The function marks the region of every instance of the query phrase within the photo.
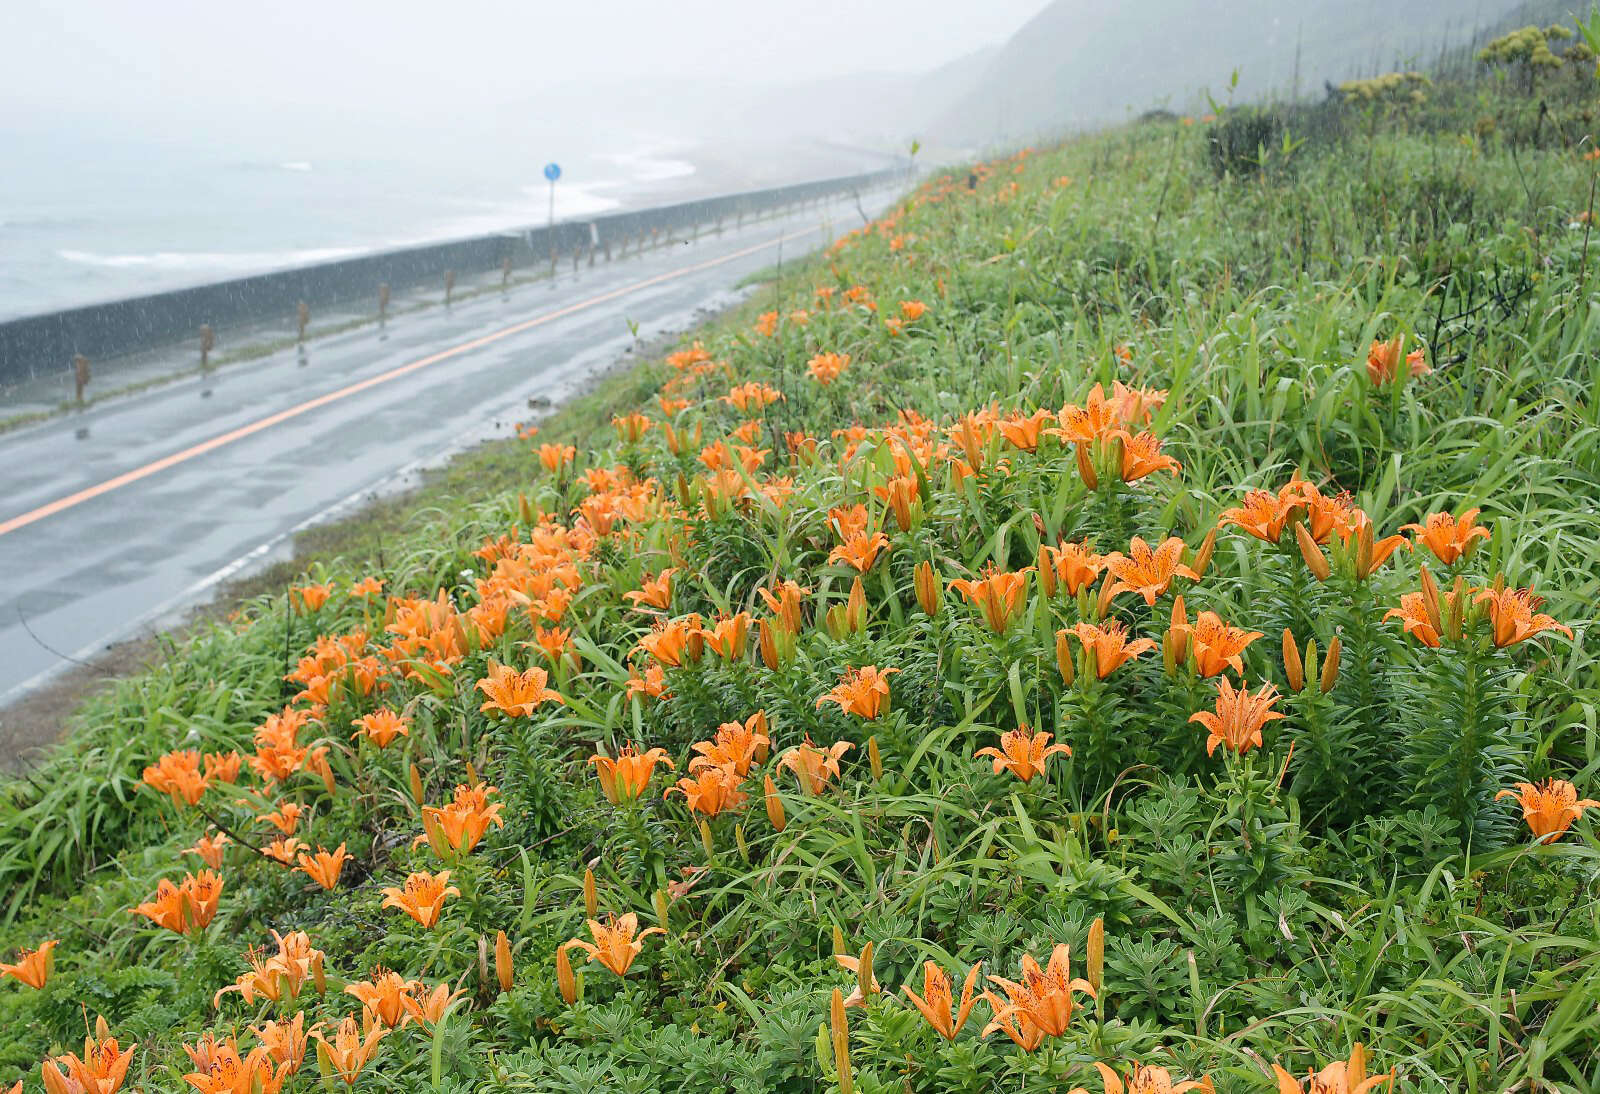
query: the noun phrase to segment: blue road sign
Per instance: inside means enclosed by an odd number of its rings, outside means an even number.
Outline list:
[[[543,170],[544,177],[552,183],[559,179],[561,173],[561,169],[558,164],[551,162],[546,165]]]

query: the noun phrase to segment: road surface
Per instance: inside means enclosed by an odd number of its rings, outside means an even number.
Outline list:
[[[267,557],[297,530],[383,487],[397,475],[491,433],[488,423],[522,420],[530,397],[559,401],[633,341],[625,320],[639,322],[642,334],[686,327],[700,307],[717,300],[751,272],[800,256],[862,222],[855,200],[849,199],[578,271],[561,277],[394,318],[381,333],[375,326],[311,342],[302,356],[292,349],[0,436],[0,706],[44,682],[54,673],[205,599],[215,582]],[[861,200],[874,215],[892,196],[882,190]]]

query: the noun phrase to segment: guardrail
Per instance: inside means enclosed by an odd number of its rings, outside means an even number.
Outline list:
[[[343,306],[362,299],[375,302],[375,316],[385,311],[390,291],[454,282],[455,275],[501,271],[503,275],[569,258],[574,262],[619,256],[679,233],[741,225],[746,217],[884,185],[906,177],[903,168],[892,169],[720,196],[441,243],[377,252],[357,257],[91,305],[0,322],[0,386],[74,369],[76,358],[100,359],[176,345],[218,330],[295,316],[303,327],[302,303],[313,309]]]

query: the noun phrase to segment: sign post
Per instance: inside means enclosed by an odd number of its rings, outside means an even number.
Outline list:
[[[543,173],[549,184],[549,194],[547,224],[547,237],[549,242],[552,270],[553,274],[556,257],[556,251],[555,238],[553,232],[553,217],[555,184],[561,174],[561,168],[556,162],[550,162],[545,165]]]

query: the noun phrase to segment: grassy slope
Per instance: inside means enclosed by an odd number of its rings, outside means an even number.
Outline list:
[[[1596,1084],[1600,950],[1589,822],[1549,849],[1525,846],[1512,806],[1484,800],[1508,780],[1563,773],[1592,794],[1600,755],[1588,621],[1597,593],[1595,311],[1578,289],[1588,232],[1569,225],[1588,200],[1592,169],[1569,150],[1475,142],[1461,133],[1487,107],[1508,134],[1527,131],[1526,102],[1443,104],[1419,126],[1322,118],[1291,169],[1217,182],[1205,167],[1202,126],[1125,129],[993,167],[970,193],[961,174],[760,301],[811,307],[813,285],[868,285],[880,311],[838,306],[768,340],[752,333],[753,306],[702,333],[721,369],[691,387],[679,424],[722,438],[742,417],[718,399],[733,380],[762,379],[783,389],[760,445],[801,428],[823,439],[819,463],[761,473],[794,476],[788,502],[690,523],[641,522],[634,541],[597,544],[569,616],[586,666],[554,681],[570,703],[506,724],[477,711],[485,659],[538,664],[525,618],[437,688],[398,678],[383,702],[412,710],[413,737],[390,751],[348,750],[348,721],[372,704],[340,701],[325,718],[338,792],[299,776],[276,794],[314,807],[301,837],[354,855],[334,893],[232,847],[218,921],[199,939],[157,931],[124,910],[149,896],[206,822],[137,785],[142,766],[173,746],[249,749],[252,730],[296,693],[281,678],[316,635],[383,623],[376,610],[340,593],[309,618],[266,596],[91,707],[61,758],[8,791],[0,817],[0,875],[9,893],[0,951],[59,936],[58,972],[46,992],[0,986],[0,1082],[80,1037],[86,1010],[141,1044],[135,1070],[148,1090],[180,1089],[181,1044],[205,1030],[245,1032],[272,1008],[211,1000],[270,928],[307,930],[340,984],[382,966],[467,987],[463,1007],[435,1038],[415,1026],[390,1035],[364,1083],[371,1089],[813,1089],[828,990],[851,981],[829,958],[835,926],[852,953],[874,941],[880,983],[921,985],[921,960],[1015,976],[1019,956],[1069,942],[1078,967],[1089,921],[1104,916],[1109,936],[1102,1002],[1032,1057],[981,1030],[987,1003],[953,1046],[935,1042],[912,1008],[887,1000],[851,1014],[859,1090],[1098,1086],[1087,1061],[1168,1056],[1227,1090],[1269,1089],[1263,1058],[1303,1071],[1362,1041],[1416,1086],[1490,1090],[1539,1074],[1577,1090]],[[915,607],[912,563],[931,558],[944,578],[1032,564],[1039,539],[1091,537],[1103,552],[1170,531],[1194,547],[1250,486],[1278,487],[1295,468],[1330,490],[1349,489],[1383,535],[1436,509],[1481,506],[1493,534],[1462,571],[1537,587],[1577,641],[1546,634],[1510,650],[1422,650],[1378,617],[1417,583],[1422,554],[1402,552],[1369,582],[1312,582],[1298,556],[1225,528],[1203,581],[1180,584],[1189,605],[1267,634],[1243,655],[1248,680],[1285,682],[1277,634],[1345,643],[1340,686],[1323,704],[1296,695],[1250,762],[1206,757],[1189,713],[1209,706],[1213,687],[1146,655],[1098,685],[1057,675],[1052,634],[1094,608],[1030,588],[1022,619],[998,637],[950,590],[936,619]],[[907,408],[949,424],[974,407],[1057,408],[1116,378],[1171,391],[1153,426],[1184,469],[1091,495],[1056,441],[1028,456],[992,437],[982,480],[957,486],[943,460],[928,469],[924,524],[899,533],[870,489],[888,476],[889,452],[872,446],[842,466],[836,428],[883,425]],[[775,833],[758,801],[710,821],[711,849],[678,799],[609,806],[585,762],[597,743],[662,745],[682,768],[691,742],[760,708],[771,716],[774,756],[803,739],[853,742],[837,784],[810,800],[781,772],[789,827]],[[672,700],[636,705],[623,698],[624,660],[647,624],[620,596],[669,563],[679,567],[672,612],[766,611],[755,589],[787,576],[813,589],[796,659],[772,673],[754,656],[667,670]],[[476,603],[480,543],[525,523],[526,506],[561,515],[584,498],[583,480],[547,474],[525,455],[521,491],[479,496],[470,486],[385,539],[382,574],[391,592]],[[451,869],[462,892],[431,932],[379,904],[409,869],[433,869],[407,782],[413,761],[433,803],[476,769],[501,790],[507,824]],[[687,866],[708,866],[624,982],[592,966],[582,1004],[565,1008],[553,985],[554,948],[583,932],[579,875],[592,863],[603,907],[657,922],[653,894]],[[833,639],[820,619],[850,591],[850,572],[830,561],[829,507],[866,502],[893,543],[866,579],[867,631]],[[666,452],[659,427],[624,451],[592,406],[562,419],[584,470],[624,463],[675,498],[701,468]],[[1020,721],[1057,733],[1077,754],[1026,787],[971,754]],[[847,665],[895,666],[892,714],[871,725],[815,705]],[[1375,391],[1361,362],[1370,340],[1405,331],[1428,339],[1434,375]],[[500,996],[480,980],[477,944],[501,928],[516,942],[517,985]],[[1113,614],[1159,643],[1171,602],[1122,595]],[[204,809],[253,844],[267,837],[229,788],[212,789]],[[653,365],[608,394],[618,408],[643,403],[672,372]],[[825,390],[802,373],[820,349],[851,353],[851,369]],[[356,1006],[338,991],[301,998],[309,1019],[333,1020]],[[930,314],[891,338],[881,318],[914,297]],[[342,588],[378,565],[355,559],[324,570]],[[1468,862],[1452,813],[1476,818]],[[872,734],[886,771],[874,779],[864,754]]]

